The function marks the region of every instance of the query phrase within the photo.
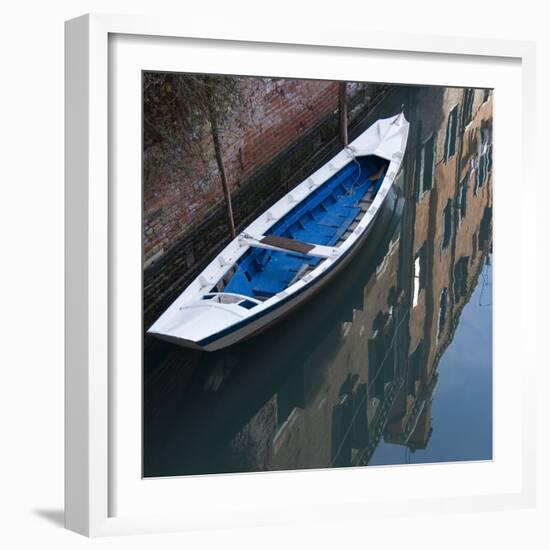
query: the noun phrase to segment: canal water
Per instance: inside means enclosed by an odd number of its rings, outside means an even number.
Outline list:
[[[397,87],[351,133],[351,139],[378,118],[403,110],[411,125],[404,163],[370,237],[347,268],[328,288],[278,325],[251,339],[218,352],[204,354],[161,342],[144,359],[143,473],[146,477],[476,460],[492,460],[492,93],[487,89]]]

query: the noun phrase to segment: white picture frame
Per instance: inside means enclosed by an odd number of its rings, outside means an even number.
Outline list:
[[[535,303],[533,283],[522,273],[512,276],[518,294],[501,309],[499,295],[504,295],[511,280],[504,275],[514,267],[513,248],[522,250],[524,264],[534,258],[535,252],[525,235],[536,226],[534,216],[527,216],[527,195],[511,198],[497,191],[514,185],[533,186],[535,51],[534,43],[370,32],[309,27],[298,34],[293,29],[235,31],[214,25],[200,25],[163,18],[87,14],[66,23],[66,471],[65,516],[67,529],[90,536],[184,530],[239,525],[280,524],[299,520],[312,522],[346,518],[361,518],[365,514],[389,516],[450,511],[532,507],[535,497],[535,435],[529,419],[534,413],[534,347],[530,347],[528,303]],[[142,458],[136,455],[135,438],[139,436],[140,370],[136,357],[124,356],[138,373],[119,374],[113,364],[120,364],[117,337],[132,338],[131,334],[113,336],[113,309],[117,296],[112,293],[113,270],[126,260],[110,255],[113,239],[124,239],[120,219],[135,220],[137,204],[131,198],[123,211],[115,204],[110,183],[117,175],[117,164],[126,162],[108,148],[117,132],[130,132],[137,122],[126,117],[119,120],[112,109],[114,83],[125,84],[124,70],[170,68],[171,51],[190,43],[231,50],[238,62],[238,47],[247,49],[250,74],[272,74],[278,59],[303,56],[337,58],[339,64],[327,63],[331,76],[357,78],[352,59],[374,58],[378,81],[495,87],[495,264],[495,364],[502,374],[495,385],[495,434],[509,420],[521,433],[520,443],[496,451],[491,465],[472,464],[468,475],[479,482],[477,491],[467,484],[450,489],[458,465],[426,465],[410,476],[410,468],[390,467],[375,469],[342,469],[328,475],[325,471],[192,477],[182,489],[182,479],[140,480],[135,468]],[[521,395],[515,394],[514,411],[521,410],[521,417],[509,418],[503,405],[515,388],[507,364],[522,357],[525,370],[521,377]],[[522,160],[515,176],[499,170],[499,160],[515,150]],[[299,486],[302,497],[289,506],[275,488]],[[373,495],[350,495],[336,488],[368,483]],[[389,475],[411,493],[397,492],[381,497]],[[230,496],[206,515],[213,494]],[[303,75],[304,67],[289,64],[284,76]],[[126,460],[132,461],[132,479],[123,479]],[[194,57],[195,66],[208,68],[206,58]],[[225,61],[228,73],[235,71],[230,54]],[[513,215],[521,232],[504,222]],[[315,490],[322,481],[328,498]],[[132,442],[121,435],[126,430],[135,436]],[[509,132],[515,132],[515,143],[510,142]],[[164,509],[149,504],[166,502]],[[421,70],[412,76],[415,62]],[[520,330],[523,338],[512,339]]]

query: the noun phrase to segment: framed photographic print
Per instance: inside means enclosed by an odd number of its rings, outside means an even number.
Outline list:
[[[534,47],[528,43],[345,32],[266,35],[251,29],[248,35],[130,16],[87,15],[66,24],[66,195],[67,199],[66,450],[66,523],[69,530],[94,535],[348,519],[449,510],[476,510],[531,506],[534,500],[534,436],[527,420],[533,392],[532,367],[516,368],[534,353],[527,345],[529,281],[516,269],[518,249],[532,255],[524,237],[535,220],[525,216],[532,166]]]

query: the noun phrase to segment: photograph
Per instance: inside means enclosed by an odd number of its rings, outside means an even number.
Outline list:
[[[550,374],[546,355],[550,234],[550,186],[542,173],[550,118],[550,41],[545,3],[527,0],[518,11],[501,2],[466,1],[459,6],[428,0],[383,4],[353,0],[345,4],[286,0],[265,7],[241,0],[202,2],[99,0],[92,2],[11,2],[3,12],[2,175],[4,390],[2,397],[2,539],[4,549],[91,550],[148,550],[157,543],[164,550],[224,550],[337,549],[356,546],[434,550],[550,548],[550,401],[543,396]]]
[[[142,71],[142,475],[146,478],[216,474],[481,461],[493,460],[493,175],[492,165],[493,89],[192,73]]]

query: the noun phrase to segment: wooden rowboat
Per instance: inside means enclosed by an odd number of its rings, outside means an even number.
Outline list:
[[[307,179],[293,189],[254,221],[221,252],[168,308],[149,329],[148,333],[182,346],[212,351],[223,348],[254,335],[285,316],[334,278],[360,248],[370,231],[399,169],[406,147],[409,124],[401,112],[397,116],[378,120],[349,145]]]

